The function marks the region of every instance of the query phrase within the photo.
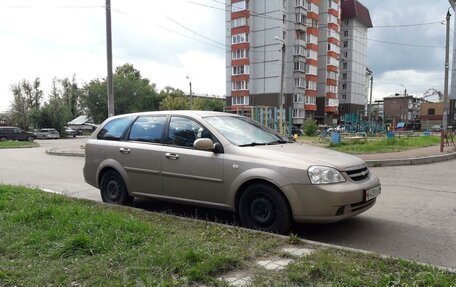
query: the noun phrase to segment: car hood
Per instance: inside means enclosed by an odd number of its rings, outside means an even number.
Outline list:
[[[285,164],[299,167],[305,169],[312,165],[319,165],[333,167],[341,171],[367,165],[365,161],[355,156],[340,152],[335,151],[325,148],[318,147],[307,144],[297,143],[286,143],[288,144],[267,145],[263,146],[243,147],[239,147],[242,151],[242,153],[248,153],[249,156],[260,159],[264,159],[270,161],[279,161]]]

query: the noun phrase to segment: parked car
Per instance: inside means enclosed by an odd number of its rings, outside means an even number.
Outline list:
[[[36,134],[36,138],[39,139],[56,139],[60,138],[59,132],[56,129],[52,128],[41,128]]]
[[[29,141],[33,141],[35,139],[35,135],[32,133],[24,131],[21,129],[17,127],[5,126],[7,127],[0,127],[0,141],[15,140],[25,141],[25,140]]]
[[[96,129],[85,145],[85,162],[83,173],[87,183],[100,189],[102,200],[109,203],[125,205],[132,203],[134,197],[144,197],[233,211],[237,213],[243,225],[250,228],[286,234],[293,222],[333,222],[352,217],[372,207],[381,191],[379,179],[369,171],[365,162],[357,157],[323,148],[293,142],[270,129],[245,117],[225,113],[201,111],[162,111],[121,115],[109,118]]]
[[[432,132],[441,132],[442,130],[442,126],[440,125],[435,125],[431,127],[430,130]]]
[[[77,137],[75,136],[79,135],[78,131],[75,130],[69,127],[65,127],[65,132],[67,136]]]

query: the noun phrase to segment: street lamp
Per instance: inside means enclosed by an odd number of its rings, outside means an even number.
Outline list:
[[[277,36],[275,36],[274,39],[282,44],[281,52],[282,56],[281,67],[281,75],[280,92],[278,101],[279,113],[279,130],[282,135],[284,133],[283,126],[283,113],[282,115],[284,102],[283,96],[284,80],[284,72],[285,58],[285,54],[286,48],[285,41]]]
[[[191,80],[189,76],[186,76],[186,77],[189,81],[189,93],[190,93],[189,95],[190,109],[192,109],[192,85]]]

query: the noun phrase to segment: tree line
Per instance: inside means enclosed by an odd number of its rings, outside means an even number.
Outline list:
[[[65,124],[80,115],[88,115],[96,123],[100,123],[107,118],[107,84],[106,79],[94,79],[79,86],[74,75],[73,78],[53,79],[47,101],[44,98],[44,93],[41,88],[41,82],[39,77],[32,81],[23,80],[11,86],[13,97],[8,117],[11,124],[26,130],[53,127],[63,133]],[[115,114],[122,114],[136,112],[162,110],[181,110],[186,109],[223,111],[225,101],[215,98],[194,98],[191,103],[182,90],[168,87],[158,91],[156,85],[146,78],[142,77],[140,71],[128,63],[116,68],[113,77],[113,83],[115,98]]]

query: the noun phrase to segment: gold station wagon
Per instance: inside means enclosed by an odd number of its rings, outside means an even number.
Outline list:
[[[121,115],[109,118],[95,131],[86,144],[84,174],[86,182],[100,189],[102,200],[109,203],[125,205],[132,203],[134,197],[144,197],[227,210],[235,212],[243,225],[250,228],[279,233],[287,233],[294,222],[334,222],[354,216],[372,207],[381,191],[379,179],[369,171],[365,162],[354,156],[322,148],[290,141],[274,131],[245,117],[219,112],[195,111],[164,111]]]

